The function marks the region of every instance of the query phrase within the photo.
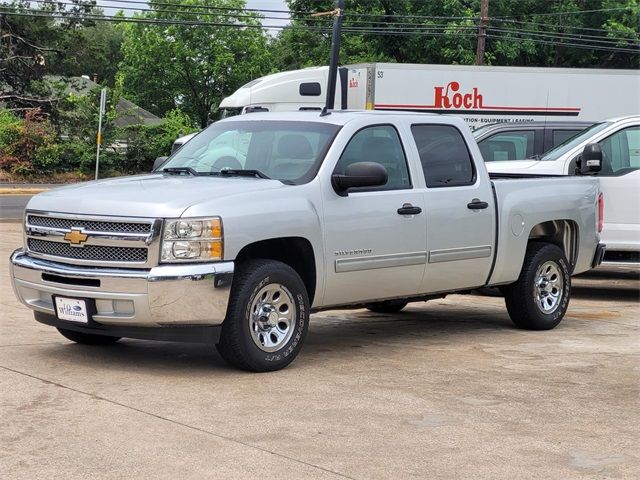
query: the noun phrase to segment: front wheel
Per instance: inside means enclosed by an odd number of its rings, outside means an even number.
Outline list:
[[[252,260],[241,265],[234,279],[229,306],[217,348],[222,357],[230,364],[244,370],[259,372],[274,371],[286,367],[299,353],[308,328],[309,318],[309,303],[306,288],[296,271],[284,263],[271,260]]]
[[[520,276],[515,283],[502,288],[505,298],[506,307],[513,323],[520,328],[534,330],[548,330],[557,326],[564,317],[569,304],[571,279],[567,260],[562,250],[558,247],[551,244],[534,242],[528,246]]]

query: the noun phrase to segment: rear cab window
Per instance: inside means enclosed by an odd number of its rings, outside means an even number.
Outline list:
[[[467,145],[461,132],[455,126],[429,124],[425,125],[415,124],[410,127],[418,150],[427,188],[451,187],[471,185],[475,183],[476,175],[475,167]]]
[[[535,155],[535,130],[516,130],[512,131],[498,133],[483,139],[477,142],[485,162],[492,161],[500,161],[521,160],[529,158]]]

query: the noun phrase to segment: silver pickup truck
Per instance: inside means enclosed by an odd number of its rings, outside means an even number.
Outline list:
[[[605,247],[599,243],[599,184],[591,177],[489,178],[476,143],[461,119],[434,115],[370,112],[336,112],[323,116],[310,112],[249,114],[224,120],[211,125],[149,174],[72,185],[37,195],[29,202],[24,223],[24,247],[11,254],[12,278],[16,296],[35,313],[36,320],[57,328],[67,339],[84,344],[108,344],[122,337],[211,343],[231,365],[251,371],[277,370],[289,364],[300,351],[312,311],[361,305],[375,312],[396,313],[410,303],[486,286],[500,286],[510,316],[517,327],[540,330],[554,328],[562,319],[569,303],[571,275],[585,271],[600,263]],[[584,173],[598,169],[598,149],[585,150]]]

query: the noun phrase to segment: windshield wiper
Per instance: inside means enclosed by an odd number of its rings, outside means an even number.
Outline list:
[[[171,174],[176,173],[176,174],[187,173],[193,176],[198,176],[199,174],[197,171],[190,167],[167,167],[162,170],[162,172]]]
[[[252,169],[229,169],[225,168],[218,172],[214,172],[214,174],[226,176],[241,176],[254,177],[264,179],[271,179],[267,175],[262,172],[258,170]]]

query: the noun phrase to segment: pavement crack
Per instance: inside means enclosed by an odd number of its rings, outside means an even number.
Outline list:
[[[112,400],[102,396],[88,392],[24,372],[0,365],[2,369],[10,372],[40,381],[46,384],[56,386],[82,395],[136,412],[163,421],[185,428],[201,433],[215,437],[221,440],[227,441],[279,457],[309,467],[322,471],[341,478],[352,480],[356,480],[355,478],[339,472],[296,458],[274,451],[226,436],[195,426],[184,423],[161,415],[146,411],[136,407]]]

